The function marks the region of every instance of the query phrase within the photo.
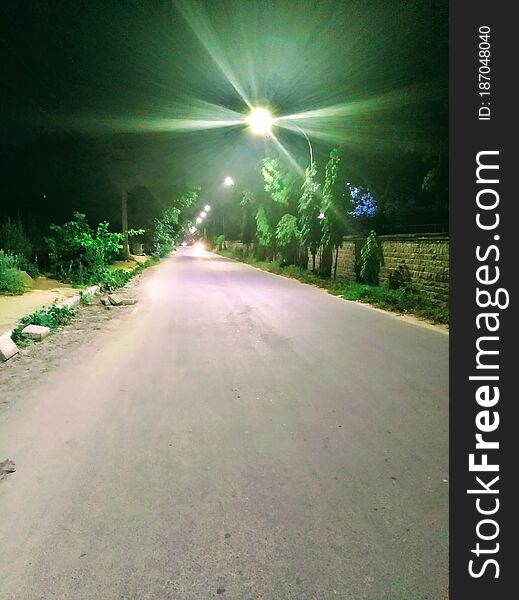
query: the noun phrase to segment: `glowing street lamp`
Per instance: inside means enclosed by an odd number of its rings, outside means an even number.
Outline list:
[[[202,218],[201,217],[197,217],[196,222],[196,224],[200,224],[202,222]]]
[[[204,211],[202,211],[200,215],[201,218],[205,218],[207,215],[208,214]]]
[[[269,111],[263,108],[254,108],[250,114],[247,118],[247,122],[250,127],[251,131],[255,134],[259,135],[268,136],[271,132],[272,124],[273,120],[271,115]]]
[[[210,205],[205,205],[204,210],[204,211],[208,212],[211,208]]]
[[[233,177],[226,177],[224,181],[224,185],[228,187],[233,186],[235,185],[234,180],[231,178]]]

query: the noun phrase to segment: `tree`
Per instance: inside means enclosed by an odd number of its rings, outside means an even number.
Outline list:
[[[315,257],[320,246],[321,236],[321,226],[319,216],[321,209],[321,199],[318,193],[319,185],[316,180],[317,169],[314,161],[306,170],[305,175],[305,179],[301,189],[302,191],[298,206],[299,218],[299,226],[301,233],[301,246],[303,254],[302,258],[304,262],[309,247],[312,257],[313,271],[315,271]]]
[[[23,255],[26,259],[30,259],[33,252],[33,247],[25,230],[20,214],[14,220],[9,217],[6,217],[0,229],[0,247],[12,254],[17,255]]]
[[[162,212],[160,216],[154,219],[153,248],[153,253],[159,256],[164,256],[170,252],[173,248],[174,241],[190,224],[188,217],[188,210],[195,202],[198,198],[199,192],[199,188],[193,188],[175,197],[171,202]]]
[[[297,225],[297,219],[294,215],[288,214],[284,214],[281,218],[276,228],[276,235],[277,248],[278,248],[282,258],[282,265],[297,264],[300,244],[300,232]]]
[[[274,158],[268,158],[263,160],[261,172],[264,180],[264,188],[274,202],[289,208],[292,203],[296,188],[295,182],[290,172],[282,169],[279,160]]]
[[[335,148],[331,152],[325,170],[325,182],[323,188],[323,208],[324,218],[322,222],[322,234],[321,243],[323,247],[323,259],[321,267],[321,274],[328,277],[331,275],[333,249],[335,249],[335,263],[333,277],[336,279],[338,254],[339,249],[342,245],[344,236],[350,229],[349,219],[350,199],[349,191],[344,180],[344,170],[340,168],[343,163],[339,149]]]
[[[254,198],[251,192],[245,190],[242,195],[242,199],[240,203],[242,210],[241,242],[245,244],[247,253],[248,255],[250,246],[254,240],[255,232],[255,223],[253,210],[254,206]]]
[[[269,223],[264,206],[262,203],[259,207],[255,217],[256,223],[256,236],[260,250],[260,254],[264,256],[272,244],[274,237],[274,233]]]
[[[361,250],[361,263],[360,278],[362,282],[374,286],[379,284],[379,275],[381,260],[381,254],[375,232],[372,230],[369,235],[365,244]]]

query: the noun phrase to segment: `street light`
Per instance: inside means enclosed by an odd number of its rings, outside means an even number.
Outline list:
[[[204,211],[202,211],[200,215],[201,218],[205,218],[207,215],[208,214]]]
[[[200,224],[202,222],[202,218],[201,217],[197,217],[196,222],[198,224]]]
[[[263,108],[253,108],[249,116],[247,117],[247,121],[253,133],[259,135],[268,136],[271,132],[272,124],[273,120],[271,115],[269,111]]]
[[[226,177],[224,181],[224,185],[228,187],[230,186],[234,186],[234,181],[230,176]]]
[[[204,211],[208,212],[211,208],[210,205],[205,205],[204,210]]]
[[[252,132],[257,135],[262,135],[267,137],[271,134],[273,119],[269,111],[263,108],[253,108],[246,120],[250,127]],[[309,137],[303,129],[297,125],[295,125],[296,129],[306,138],[309,147],[310,155],[310,165],[313,165],[313,149]]]

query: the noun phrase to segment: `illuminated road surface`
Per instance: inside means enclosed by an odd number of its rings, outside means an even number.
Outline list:
[[[448,474],[447,335],[328,295],[320,290],[207,253],[199,257],[188,247],[145,275],[140,288],[140,303],[128,310],[119,327],[99,332],[94,345],[78,349],[66,364],[41,376],[25,399],[0,415],[0,460],[8,456],[16,462],[17,472],[0,483],[0,599],[5,600],[140,600],[228,598],[238,600],[333,600],[444,600],[447,596],[447,526]]]

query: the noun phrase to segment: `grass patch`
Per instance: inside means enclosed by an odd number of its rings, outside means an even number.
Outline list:
[[[343,297],[344,299],[363,302],[386,310],[402,314],[411,314],[428,320],[438,324],[449,324],[449,308],[446,302],[435,302],[428,297],[420,285],[413,283],[404,283],[398,290],[391,290],[383,286],[373,286],[356,283],[348,283],[320,277],[311,271],[294,266],[280,266],[279,262],[258,261],[253,256],[246,256],[227,250],[221,250],[217,254],[246,263],[266,271],[296,279],[300,281],[326,289],[332,294]]]
[[[17,326],[11,334],[11,338],[16,345],[23,345],[28,341],[22,334],[22,330],[28,325],[38,325],[48,327],[51,331],[56,330],[59,326],[67,324],[75,315],[75,311],[67,306],[61,307],[54,305],[47,308],[43,308],[33,313],[22,318]]]
[[[405,314],[413,314],[440,324],[447,324],[449,320],[448,304],[441,302],[435,302],[429,299],[417,284],[407,284],[396,290],[391,290],[381,286],[372,286],[355,283],[341,285],[330,292],[348,300],[364,302],[383,309]]]

